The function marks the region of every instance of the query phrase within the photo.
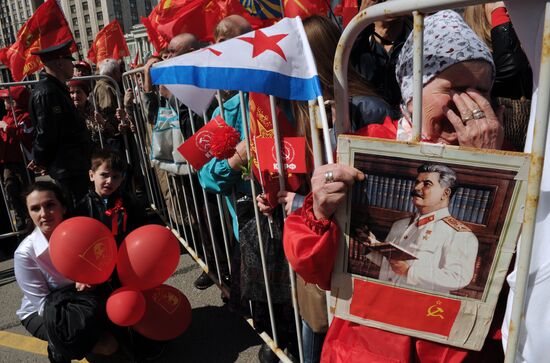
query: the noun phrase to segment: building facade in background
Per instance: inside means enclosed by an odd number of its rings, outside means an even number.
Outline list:
[[[81,59],[85,59],[91,44],[97,34],[102,28],[113,20],[117,19],[128,39],[133,58],[137,50],[140,49],[140,55],[144,56],[150,49],[150,44],[143,39],[144,27],[140,25],[140,17],[149,15],[152,10],[159,0],[57,0],[68,22],[75,39]],[[0,48],[9,46],[15,42],[18,31],[25,22],[45,0],[0,0]],[[0,82],[7,82],[11,79],[7,67],[0,63]],[[134,39],[139,40],[139,45],[130,44],[130,42],[136,43]]]
[[[147,16],[152,11],[153,7],[157,4],[157,0],[60,0],[61,6],[71,28],[81,56],[85,59],[91,43],[99,31],[113,20],[117,19],[122,28],[125,33],[129,33],[134,25],[138,24],[141,16]]]
[[[43,0],[0,0],[0,48],[8,47],[15,42],[18,31],[29,17],[33,14],[37,7],[43,3]],[[0,64],[0,79],[6,82],[9,78],[9,72],[5,65]]]

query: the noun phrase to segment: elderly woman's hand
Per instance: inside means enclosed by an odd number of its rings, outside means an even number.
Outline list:
[[[469,89],[465,92],[459,93],[453,93],[452,99],[459,112],[459,116],[447,106],[444,110],[448,119],[452,124],[456,131],[459,144],[461,146],[490,149],[500,149],[503,143],[504,133],[501,120],[503,110],[499,109],[499,116],[496,115],[487,99],[480,94],[477,90]]]
[[[364,174],[360,171],[350,166],[338,164],[328,164],[319,167],[315,170],[311,180],[312,185],[313,203],[313,211],[317,219],[326,218],[330,218],[334,213],[340,204],[345,200],[348,190],[355,181],[360,181],[364,179]]]

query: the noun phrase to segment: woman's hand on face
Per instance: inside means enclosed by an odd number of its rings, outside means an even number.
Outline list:
[[[338,164],[327,164],[319,167],[315,170],[311,180],[312,185],[313,203],[313,211],[317,219],[326,218],[330,218],[334,213],[340,204],[345,200],[348,190],[355,181],[360,181],[364,179],[364,174],[360,171],[350,166]]]
[[[84,291],[92,288],[92,286],[88,284],[77,282],[76,281],[75,286],[76,290],[79,291]]]
[[[287,216],[291,214],[293,201],[296,194],[297,193],[286,191],[279,191],[277,195],[279,204],[283,204],[285,209],[285,212]]]
[[[498,110],[499,115],[497,117],[488,100],[476,90],[469,88],[466,92],[458,93],[453,93],[452,99],[459,112],[459,116],[447,106],[444,110],[448,119],[452,124],[456,131],[459,144],[461,146],[489,149],[501,149],[504,137],[504,131],[501,123],[503,112],[502,108]],[[484,117],[475,118],[476,111]]]
[[[273,211],[265,195],[266,194],[259,194],[256,198],[256,200],[258,204],[259,211],[266,216],[270,216],[271,215]]]

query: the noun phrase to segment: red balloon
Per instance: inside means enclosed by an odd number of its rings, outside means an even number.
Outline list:
[[[49,246],[51,259],[56,269],[65,277],[74,281],[93,285],[105,282],[113,272],[116,263],[117,251],[116,242],[109,229],[99,221],[89,217],[75,217],[66,220],[59,224],[50,237]]]
[[[159,225],[147,225],[139,228],[130,233],[121,244],[118,254],[117,270],[120,280],[124,286],[130,287],[141,290],[147,290],[159,285],[166,281],[176,269],[180,258],[180,249],[178,239],[166,228]]]
[[[140,334],[148,338],[161,341],[174,339],[183,333],[189,327],[191,320],[191,306],[185,295],[177,289],[168,285],[161,285],[152,289],[143,292],[146,302],[146,309],[142,319],[132,327]]]
[[[114,291],[107,300],[106,307],[106,311],[108,316],[112,322],[120,326],[130,326],[135,324],[141,320],[145,312],[146,303],[144,297],[141,291],[125,287],[123,287]]]

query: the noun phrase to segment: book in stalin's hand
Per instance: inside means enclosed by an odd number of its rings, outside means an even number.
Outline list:
[[[389,260],[389,259],[403,261],[410,260],[414,260],[418,258],[415,255],[403,248],[391,242],[375,242],[369,243],[366,241],[361,241],[365,246],[372,251],[378,252],[379,253]]]

